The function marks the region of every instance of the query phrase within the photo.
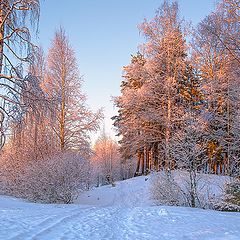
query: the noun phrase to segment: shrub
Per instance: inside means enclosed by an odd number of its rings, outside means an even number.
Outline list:
[[[72,203],[76,199],[80,192],[89,188],[90,182],[90,169],[88,161],[77,154],[72,152],[67,152],[63,153],[58,153],[40,160],[33,160],[21,167],[21,171],[17,171],[15,167],[11,167],[8,159],[8,169],[5,169],[6,174],[4,178],[4,183],[2,183],[2,192],[6,194],[24,198],[34,202],[51,203]]]
[[[215,185],[214,186],[210,183],[213,181],[212,177],[208,180],[208,175],[202,174],[196,174],[194,182],[196,183],[193,189],[189,175],[189,172],[177,170],[178,171],[166,172],[167,171],[159,172],[153,176],[151,191],[152,197],[156,205],[167,205],[195,207],[207,209],[213,209],[215,202],[217,202],[220,192],[221,186]],[[193,202],[193,197],[194,199],[194,205]]]
[[[160,205],[181,206],[186,206],[187,204],[183,193],[181,189],[177,184],[171,174],[165,172],[161,172],[154,176],[152,184],[151,191],[152,199],[154,200],[155,204]]]
[[[72,203],[74,199],[78,196],[80,192],[87,189],[89,184],[89,175],[88,162],[80,157],[79,155],[72,153],[60,153],[48,158],[47,161],[42,162],[40,161],[35,165],[29,167],[27,171],[26,178],[26,187],[28,195],[27,198],[34,201],[38,201],[50,203]]]
[[[233,204],[239,206],[240,206],[240,181],[238,180],[236,180],[226,185],[225,192],[225,201],[231,204]]]
[[[214,209],[221,211],[240,212],[240,181],[236,179],[233,182],[226,184],[224,191],[223,199],[216,203],[214,203]]]

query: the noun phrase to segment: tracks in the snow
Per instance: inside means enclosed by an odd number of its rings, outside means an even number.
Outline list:
[[[74,219],[78,219],[84,212],[85,209],[81,209],[77,210],[75,209],[68,212],[67,212],[55,214],[51,216],[46,213],[42,216],[43,220],[36,224],[34,222],[34,217],[32,218],[32,222],[29,223],[28,229],[23,229],[22,232],[16,235],[9,239],[16,240],[29,239],[33,240],[42,239],[51,233],[55,233],[60,234],[64,233],[64,229],[68,223],[74,221]],[[31,218],[29,215],[27,218]],[[92,207],[88,210],[93,209]],[[38,217],[41,218],[41,216]],[[18,220],[21,221],[21,219]]]

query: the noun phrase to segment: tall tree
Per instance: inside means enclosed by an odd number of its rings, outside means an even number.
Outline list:
[[[148,59],[147,65],[149,73],[152,77],[147,86],[147,108],[145,116],[147,122],[152,121],[156,122],[162,126],[159,135],[162,135],[164,140],[161,144],[163,149],[164,163],[167,168],[172,168],[172,163],[170,155],[170,139],[175,126],[179,124],[181,115],[179,87],[185,71],[186,63],[186,46],[184,36],[184,31],[181,20],[179,16],[178,5],[176,2],[170,3],[166,0],[160,9],[158,10],[154,19],[148,22],[146,20],[140,27],[143,34],[147,39],[147,43],[143,45],[143,49]]]
[[[44,85],[44,89],[48,95],[49,100],[53,103],[52,110],[52,129],[56,135],[59,143],[59,147],[61,150],[76,149],[74,150],[89,151],[89,133],[98,129],[100,120],[102,116],[102,114],[100,110],[94,113],[90,110],[86,104],[86,96],[82,93],[81,88],[82,80],[80,76],[74,51],[71,47],[63,29],[62,28],[54,34],[55,36],[47,58],[47,76]]]
[[[170,3],[166,0],[156,13],[155,17],[149,21],[145,20],[140,26],[140,31],[146,39],[146,43],[141,46],[142,54],[133,58],[131,64],[125,68],[125,79],[122,84],[122,96],[117,99],[117,106],[120,107],[120,114],[115,123],[123,136],[122,143],[124,143],[123,148],[127,146],[132,155],[138,155],[137,173],[139,170],[141,164],[143,173],[149,170],[151,162],[154,162],[155,168],[159,170],[159,165],[164,166],[166,168],[172,168],[174,164],[170,155],[170,139],[175,128],[177,128],[181,121],[182,108],[180,99],[182,93],[179,88],[183,86],[184,76],[186,72],[186,47],[182,22],[178,15],[178,5],[176,2]]]
[[[125,160],[132,158],[137,154],[138,155],[137,174],[140,170],[140,161],[143,156],[143,151],[145,144],[145,136],[142,130],[142,125],[140,117],[141,113],[145,106],[144,105],[141,98],[142,89],[144,82],[147,78],[148,74],[144,67],[146,61],[143,55],[139,51],[136,55],[132,56],[131,63],[127,66],[124,67],[124,79],[121,85],[121,91],[122,95],[116,98],[115,99],[115,103],[119,110],[119,115],[114,117],[114,124],[118,129],[119,134],[122,138],[120,141],[121,146],[120,149],[122,156]],[[145,167],[142,165],[142,174],[144,171]]]

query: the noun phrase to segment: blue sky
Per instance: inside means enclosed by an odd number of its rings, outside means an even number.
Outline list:
[[[137,26],[142,22],[144,18],[151,19],[154,15],[156,9],[162,4],[163,0],[67,0],[47,0],[42,1],[39,33],[38,40],[46,52],[50,45],[55,31],[61,26],[65,28],[71,44],[75,50],[79,65],[80,71],[84,78],[83,91],[88,95],[88,103],[91,108],[95,110],[101,107],[105,108],[105,130],[113,135],[110,117],[114,115],[117,111],[113,106],[110,97],[120,95],[120,86],[123,66],[128,64],[130,60],[130,55],[135,53],[141,40]],[[194,26],[215,8],[216,0],[179,0],[180,11],[182,16],[187,20],[191,20]]]

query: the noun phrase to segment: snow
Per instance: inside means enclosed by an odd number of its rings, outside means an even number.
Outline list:
[[[154,206],[149,197],[149,188],[152,177],[138,177],[117,183],[115,187],[109,186],[105,186],[94,189],[81,195],[75,204],[69,205],[51,204],[41,204],[31,203],[18,199],[2,196],[0,198],[0,239],[4,240],[11,239],[84,239],[92,240],[105,239],[122,240],[127,239],[136,240],[140,239],[181,240],[240,240],[240,213],[231,213],[181,207]]]
[[[150,182],[149,177],[139,177],[135,178],[132,178],[125,181],[118,181],[115,188],[110,185],[103,186],[99,188],[96,188],[90,192],[86,192],[80,196],[77,202],[81,204],[87,204],[97,206],[103,206],[101,207],[108,206],[127,207],[131,207],[144,206],[151,205],[151,202],[149,198],[149,188]]]

